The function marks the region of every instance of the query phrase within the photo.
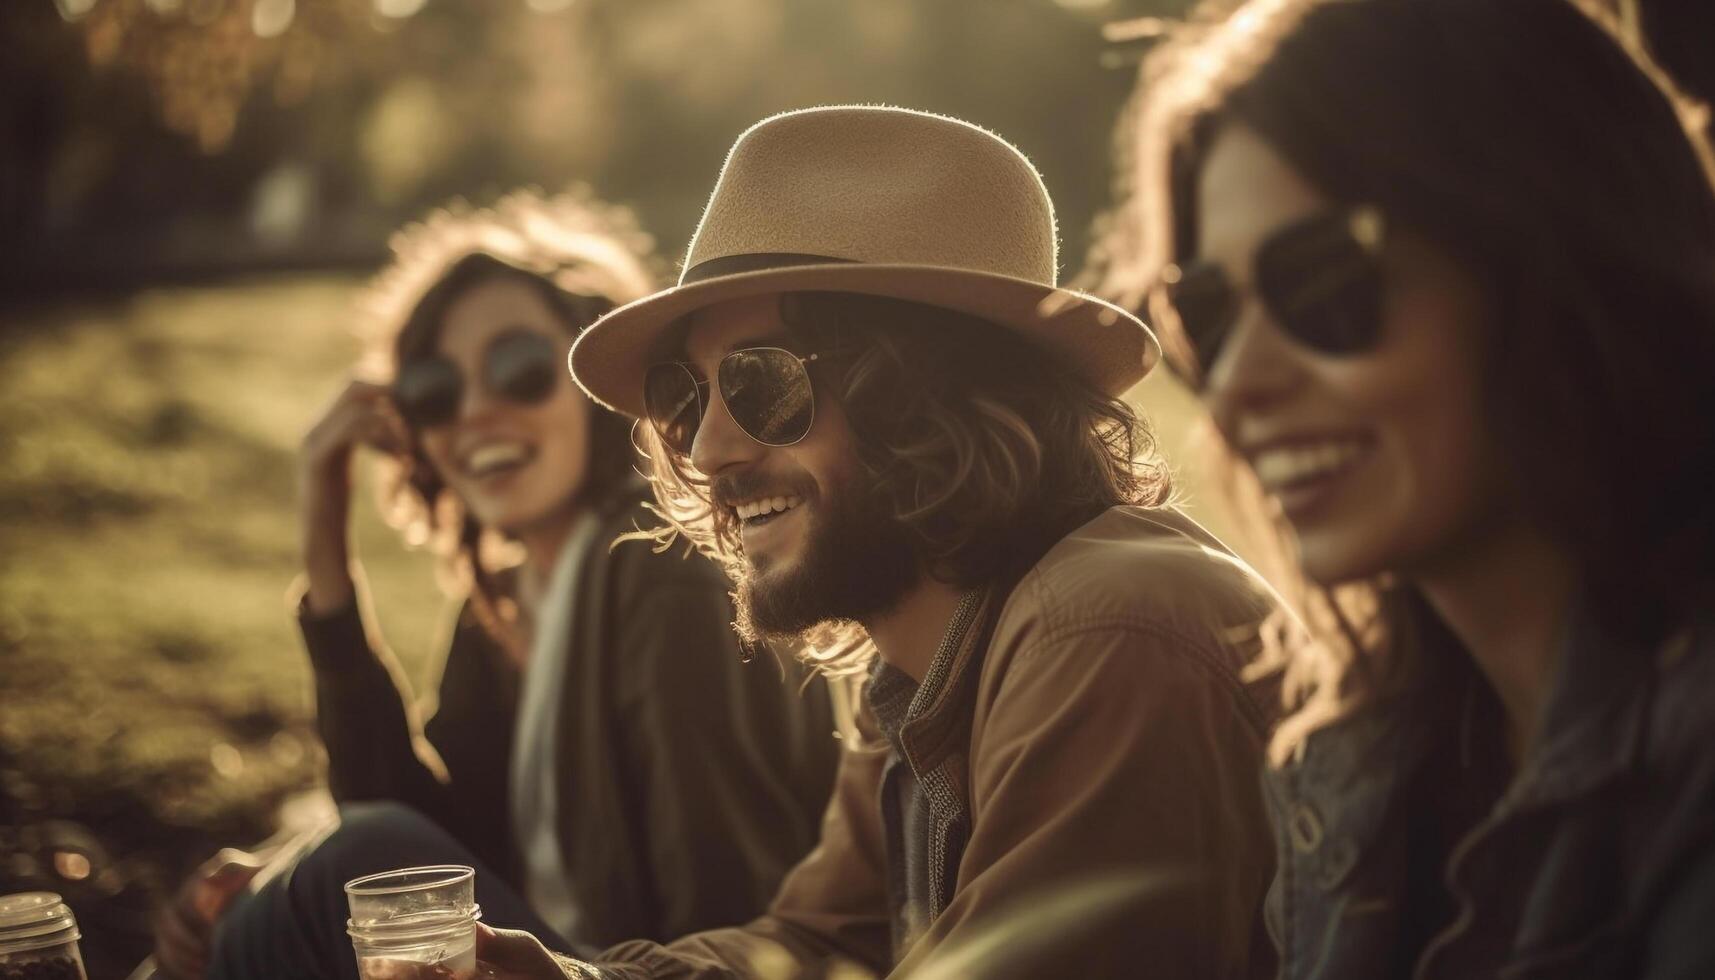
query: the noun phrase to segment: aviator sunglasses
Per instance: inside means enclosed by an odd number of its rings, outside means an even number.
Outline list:
[[[1380,337],[1382,284],[1380,260],[1385,227],[1380,209],[1365,205],[1322,213],[1289,225],[1269,236],[1254,252],[1252,288],[1272,318],[1291,339],[1317,353],[1332,355],[1352,355],[1372,349]],[[1206,260],[1165,267],[1159,281],[1167,301],[1175,311],[1204,371],[1213,366],[1242,309],[1243,293],[1219,266]]]
[[[500,334],[486,347],[481,368],[481,382],[487,391],[522,406],[543,402],[554,390],[563,360],[561,349],[549,337],[537,332],[519,328]],[[444,357],[431,356],[411,360],[402,366],[392,388],[394,400],[406,422],[417,429],[447,424],[456,416],[463,397],[464,377],[458,367]]]
[[[733,350],[720,360],[714,380],[730,418],[748,437],[763,445],[776,448],[794,445],[806,437],[814,421],[814,393],[806,364],[820,358],[820,354],[800,355],[780,347],[762,346]],[[669,450],[688,457],[707,407],[703,390],[710,382],[698,379],[689,364],[679,361],[655,363],[647,371],[644,383],[644,402],[647,419]]]

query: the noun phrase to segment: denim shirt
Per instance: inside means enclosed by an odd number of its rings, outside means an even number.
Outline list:
[[[927,929],[933,914],[939,911],[937,893],[946,890],[939,880],[947,869],[937,866],[932,854],[937,813],[960,807],[959,801],[944,798],[944,781],[923,784],[908,759],[902,733],[907,725],[926,713],[928,705],[934,702],[951,671],[953,658],[972,623],[983,596],[979,590],[964,594],[921,683],[876,657],[863,695],[890,750],[882,774],[880,802],[887,857],[887,892],[892,921],[894,956],[901,957]]]
[[[1410,801],[1457,787],[1422,786],[1437,744],[1449,737],[1445,705],[1460,698],[1450,669],[1430,670],[1424,685],[1375,702],[1310,736],[1298,758],[1266,776],[1280,862],[1266,908],[1286,980],[1352,980],[1407,975],[1416,978],[1715,978],[1715,631],[1706,615],[1652,651],[1611,638],[1592,623],[1579,621],[1566,633],[1564,653],[1533,751],[1497,800],[1441,861],[1441,888],[1451,915],[1420,948],[1410,949],[1412,895]]]

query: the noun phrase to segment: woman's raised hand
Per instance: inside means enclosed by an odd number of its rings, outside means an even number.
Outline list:
[[[229,848],[207,861],[182,884],[172,901],[158,911],[152,922],[155,941],[156,970],[163,976],[175,980],[201,980],[206,970],[214,928],[224,911],[264,866],[264,857]]]
[[[352,600],[347,533],[351,492],[351,461],[354,449],[362,444],[389,454],[404,453],[412,441],[409,430],[393,403],[388,387],[354,379],[335,399],[306,434],[300,451],[299,476],[301,527],[304,558],[309,581],[308,602],[310,612],[324,614],[344,607]]]

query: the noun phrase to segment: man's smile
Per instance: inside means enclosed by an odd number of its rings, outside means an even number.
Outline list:
[[[801,499],[797,494],[788,493],[779,495],[760,497],[736,503],[730,507],[734,517],[741,525],[748,526],[754,523],[764,523],[776,516],[799,506]]]
[[[739,517],[739,535],[746,555],[754,566],[758,558],[771,546],[778,550],[791,526],[801,522],[797,515],[803,510],[801,498],[794,495],[749,502],[733,510]]]

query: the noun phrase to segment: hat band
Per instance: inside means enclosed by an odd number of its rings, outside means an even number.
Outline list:
[[[742,253],[718,257],[701,262],[685,270],[680,279],[681,286],[733,275],[778,269],[814,265],[855,263],[855,260],[805,253],[770,252],[766,253]]]

